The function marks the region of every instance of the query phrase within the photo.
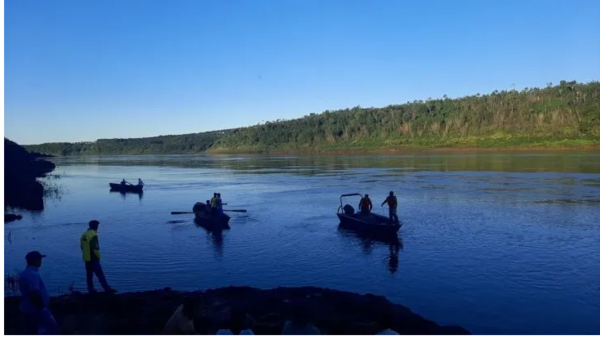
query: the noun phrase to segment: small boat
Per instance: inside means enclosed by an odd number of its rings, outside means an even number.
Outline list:
[[[209,229],[230,229],[228,223],[231,217],[224,213],[220,215],[212,215],[206,204],[198,202],[193,206],[193,210],[195,217],[196,223]]]
[[[127,184],[123,185],[119,183],[109,183],[111,190],[115,191],[124,192],[128,192],[141,193],[143,190],[143,185],[135,185]]]
[[[340,207],[338,208],[337,215],[340,221],[340,227],[353,230],[359,233],[369,234],[381,236],[392,236],[396,235],[403,223],[395,223],[389,218],[385,216],[373,213],[372,212],[367,215],[364,215],[359,212],[355,213],[354,209],[350,204],[343,205],[342,197],[357,196],[364,197],[358,193],[353,193],[351,194],[345,194],[340,196]]]

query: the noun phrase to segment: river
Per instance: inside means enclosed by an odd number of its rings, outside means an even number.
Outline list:
[[[25,252],[36,249],[48,255],[40,271],[52,294],[64,293],[71,283],[77,290],[85,290],[85,275],[79,247],[79,236],[86,230],[88,220],[98,219],[104,270],[111,285],[121,292],[171,287],[182,291],[234,285],[248,285],[260,288],[308,285],[381,295],[439,323],[461,325],[475,333],[496,334],[600,334],[600,157],[597,152],[496,152],[396,155],[276,156],[252,155],[184,155],[71,157],[55,158],[61,193],[46,200],[46,208],[41,214],[24,214],[23,220],[5,225],[5,274],[23,269]],[[400,251],[396,255],[386,243],[364,239],[338,229],[337,211],[340,194],[355,192],[370,194],[377,212],[385,212],[379,205],[391,189],[399,198],[398,214],[404,225],[399,233]],[[190,211],[195,202],[208,200],[213,192],[220,192],[229,209],[247,209],[248,213],[231,213],[231,229],[217,236],[195,225],[192,215],[170,215],[171,211]],[[109,193],[108,183],[126,179],[134,183],[140,176],[146,184],[144,195]]]

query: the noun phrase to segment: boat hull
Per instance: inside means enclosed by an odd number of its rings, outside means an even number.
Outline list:
[[[193,208],[193,210],[195,217],[195,222],[200,225],[208,229],[230,229],[229,222],[230,216],[224,213],[221,215],[214,215],[206,210],[206,205],[202,203],[196,203]]]
[[[143,192],[143,186],[135,185],[122,185],[118,183],[109,183],[110,188],[114,191],[127,192],[139,193]]]
[[[387,235],[391,236],[396,235],[402,224],[396,224],[392,222],[392,220],[384,216],[372,213],[367,215],[363,215],[359,213],[349,215],[344,213],[336,213],[340,221],[340,227],[358,232],[358,233],[384,236]]]

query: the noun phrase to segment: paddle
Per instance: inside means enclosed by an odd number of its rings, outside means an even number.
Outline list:
[[[170,213],[173,215],[184,214],[192,214],[195,212],[188,212],[178,211],[174,211]],[[231,210],[224,210],[222,211],[235,212],[247,212],[247,210],[243,209],[233,209]]]

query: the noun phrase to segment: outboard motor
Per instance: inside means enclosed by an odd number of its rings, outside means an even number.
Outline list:
[[[355,211],[353,207],[351,205],[347,204],[343,207],[343,209],[345,213],[345,214],[349,215],[353,215]]]

